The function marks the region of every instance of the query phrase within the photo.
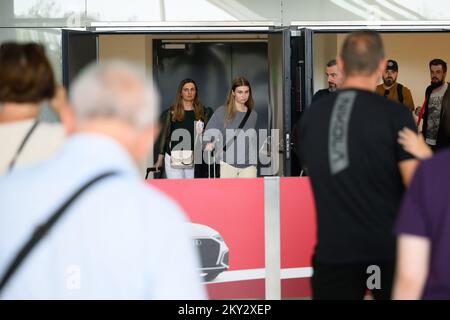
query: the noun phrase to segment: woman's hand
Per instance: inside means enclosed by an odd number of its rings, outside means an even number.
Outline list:
[[[204,126],[204,122],[200,120],[199,120],[195,122],[195,125],[196,133],[199,135],[203,133]]]
[[[164,155],[160,154],[159,153],[157,161],[154,166],[155,166],[155,167],[158,173],[160,170],[160,166],[161,168],[164,159]]]
[[[433,153],[429,146],[425,142],[422,134],[418,134],[408,128],[403,128],[398,134],[398,143],[402,145],[404,150],[408,152],[417,158],[423,160],[432,157]]]
[[[211,143],[207,143],[205,147],[206,152],[207,151],[211,151],[214,150],[214,143],[210,142]]]

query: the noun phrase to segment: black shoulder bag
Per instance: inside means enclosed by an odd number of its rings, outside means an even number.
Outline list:
[[[63,215],[71,204],[84,192],[90,187],[96,183],[106,178],[118,174],[115,172],[106,172],[95,177],[83,185],[70,197],[55,211],[45,223],[37,227],[28,241],[23,246],[12,261],[11,261],[1,278],[0,285],[0,296],[2,291],[8,282],[22,264],[26,258],[36,246],[49,232],[56,223]]]

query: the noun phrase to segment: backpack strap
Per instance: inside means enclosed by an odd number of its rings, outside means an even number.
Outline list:
[[[8,266],[1,278],[0,285],[0,294],[8,282],[22,264],[26,258],[36,246],[49,232],[56,223],[63,215],[69,207],[79,196],[96,183],[106,178],[117,174],[117,172],[106,172],[95,177],[83,185],[59,207],[48,219],[45,223],[37,227],[29,239],[21,248],[15,257]]]
[[[400,103],[403,104],[404,99],[403,94],[403,85],[399,83],[397,85],[397,90],[398,98]]]

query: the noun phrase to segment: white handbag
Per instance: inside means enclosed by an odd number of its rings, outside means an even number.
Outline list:
[[[193,151],[191,150],[173,150],[171,151],[170,160],[170,164],[172,168],[177,169],[188,169],[193,168],[194,164],[194,158]]]

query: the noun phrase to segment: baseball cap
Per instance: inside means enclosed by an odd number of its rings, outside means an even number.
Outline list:
[[[398,65],[396,61],[391,59],[387,61],[386,71],[387,70],[392,70],[396,72],[398,72]]]

